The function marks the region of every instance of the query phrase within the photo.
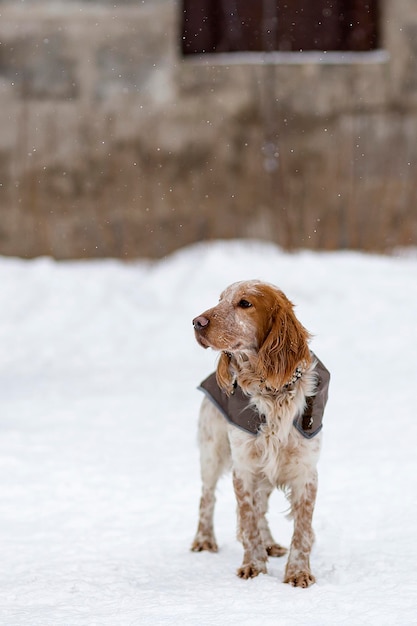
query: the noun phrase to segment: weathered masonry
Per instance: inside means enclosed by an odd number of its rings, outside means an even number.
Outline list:
[[[377,250],[417,244],[417,4],[414,0],[377,1],[377,27],[368,50],[292,50],[277,14],[278,42],[272,50],[220,51],[184,55],[184,3],[173,0],[26,0],[21,2],[0,0],[0,254],[31,256],[49,254],[59,258],[161,256],[182,245],[209,238],[242,237],[269,239],[289,248],[304,247],[331,249],[342,247]],[[342,0],[326,3],[326,16],[335,25],[334,13]],[[230,6],[229,0],[216,0],[216,6]],[[211,6],[209,0],[194,0],[201,5]],[[235,5],[243,8],[243,0],[234,0]]]

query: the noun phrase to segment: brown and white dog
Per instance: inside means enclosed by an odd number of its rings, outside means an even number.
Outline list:
[[[266,518],[269,496],[275,487],[285,489],[290,502],[294,528],[284,581],[294,586],[307,587],[316,581],[310,569],[310,554],[314,538],[312,519],[317,489],[317,462],[319,457],[321,434],[307,439],[294,425],[294,420],[305,410],[308,399],[314,397],[317,385],[316,361],[308,346],[309,334],[295,316],[292,304],[281,290],[271,285],[256,280],[233,283],[221,294],[219,303],[193,320],[196,338],[199,344],[221,352],[216,373],[218,385],[225,394],[231,395],[238,384],[250,404],[263,418],[258,434],[254,436],[229,423],[210,399],[205,397],[202,402],[199,424],[199,441],[201,460],[202,490],[198,529],[192,547],[194,551],[208,550],[214,552],[218,549],[213,528],[215,490],[218,479],[228,469],[232,469],[238,516],[238,537],[244,548],[243,562],[236,574],[246,579],[266,572],[267,556],[282,556],[288,551],[273,539]]]

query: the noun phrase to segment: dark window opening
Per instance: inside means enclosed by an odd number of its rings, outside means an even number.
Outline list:
[[[182,9],[182,51],[183,55],[245,51],[345,51],[370,51],[379,47],[379,13],[378,0],[183,0]]]

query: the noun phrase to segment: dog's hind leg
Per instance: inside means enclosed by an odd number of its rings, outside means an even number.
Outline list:
[[[255,501],[259,512],[258,527],[261,534],[262,540],[267,552],[268,556],[275,557],[279,557],[284,555],[287,553],[287,549],[276,542],[272,536],[266,517],[269,499],[273,489],[272,485],[268,481],[261,484],[255,496]]]
[[[198,529],[191,547],[193,551],[201,551],[206,550],[217,553],[218,548],[215,538],[213,524],[215,501],[215,490],[219,477],[230,468],[230,449],[227,432],[227,422],[210,400],[204,398],[201,406],[198,435],[200,451],[200,461],[202,484],[202,493],[200,501]]]

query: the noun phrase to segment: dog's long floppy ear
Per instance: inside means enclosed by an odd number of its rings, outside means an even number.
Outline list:
[[[270,328],[259,349],[257,363],[257,372],[267,385],[273,388],[279,388],[290,381],[297,367],[303,363],[308,364],[311,360],[308,342],[311,336],[294,315],[293,305],[282,292],[276,290],[275,302],[270,313]]]
[[[217,366],[216,375],[216,379],[218,384],[223,391],[228,395],[230,395],[233,389],[233,375],[230,368],[231,356],[229,353],[223,352],[220,355]]]

